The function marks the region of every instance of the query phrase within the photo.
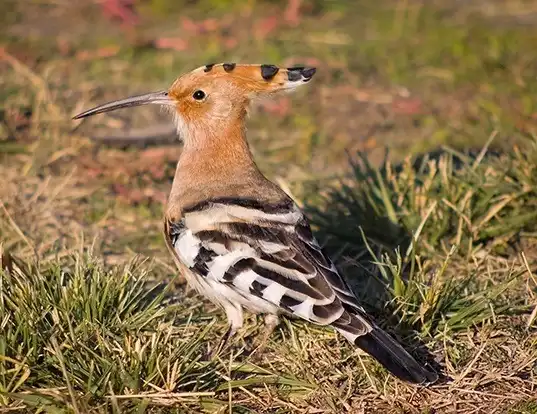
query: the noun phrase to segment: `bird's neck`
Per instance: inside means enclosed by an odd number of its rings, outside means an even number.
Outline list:
[[[184,138],[184,147],[178,165],[177,173],[187,173],[214,178],[219,176],[256,168],[246,137],[246,132],[244,126],[238,122],[213,128],[201,128],[190,130]]]
[[[184,141],[184,149],[179,159],[169,200],[169,208],[177,210],[184,206],[204,199],[221,197],[241,190],[246,186],[254,186],[265,179],[255,164],[246,139],[245,127],[237,123],[217,128],[201,128],[187,132],[188,136],[183,137]]]

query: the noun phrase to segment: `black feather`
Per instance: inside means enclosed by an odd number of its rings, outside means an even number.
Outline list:
[[[394,375],[403,380],[408,382],[426,385],[433,383],[438,379],[438,375],[434,372],[428,370],[421,365],[390,336],[375,325],[370,333],[360,336],[354,341],[356,345],[371,355],[385,367],[389,371]]]

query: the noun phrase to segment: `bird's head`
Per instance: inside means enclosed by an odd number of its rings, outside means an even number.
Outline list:
[[[156,104],[169,109],[173,113],[179,134],[186,141],[192,136],[202,134],[211,135],[233,124],[241,124],[252,99],[258,96],[267,95],[282,91],[289,91],[310,81],[317,69],[300,67],[292,68],[280,68],[274,65],[240,64],[225,63],[203,66],[179,77],[167,90],[135,96],[107,103],[78,114],[73,119],[77,119],[122,108],[151,104]]]

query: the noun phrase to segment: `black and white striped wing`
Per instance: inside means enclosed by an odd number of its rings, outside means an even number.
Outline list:
[[[197,205],[186,210],[181,222],[168,225],[169,241],[182,262],[196,274],[213,296],[226,295],[225,300],[245,307],[255,312],[268,313],[283,311],[319,325],[331,325],[347,339],[373,356],[390,371],[403,380],[423,384],[435,382],[438,376],[421,365],[389,335],[370,320],[330,260],[322,251],[312,234],[307,220],[290,199],[277,205],[261,205],[253,200],[235,199],[220,199]]]
[[[252,299],[258,298],[286,312],[315,323],[323,325],[331,324],[345,330],[345,335],[351,341],[370,330],[371,326],[365,318],[361,318],[363,311],[332,263],[323,253],[312,233],[305,217],[290,199],[276,205],[261,205],[255,201],[240,199],[220,199],[204,203],[185,210],[182,221],[172,226],[171,242],[181,261],[208,282],[218,282],[231,288],[244,299],[244,306],[251,309]]]

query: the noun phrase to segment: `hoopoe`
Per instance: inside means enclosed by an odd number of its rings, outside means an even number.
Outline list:
[[[178,78],[168,90],[136,96],[98,106],[73,117],[77,119],[122,108],[150,104],[171,108],[179,136],[184,140],[184,147],[178,163],[164,219],[164,231],[166,243],[179,269],[191,286],[225,311],[230,326],[224,338],[229,338],[243,325],[243,309],[265,316],[267,336],[278,325],[279,315],[294,316],[319,325],[330,325],[351,342],[370,354],[398,378],[414,383],[429,384],[436,381],[438,376],[421,365],[388,334],[379,328],[367,314],[314,237],[307,219],[288,195],[260,172],[250,152],[245,133],[245,121],[249,104],[253,98],[281,91],[290,91],[310,81],[316,72],[315,68],[298,67],[285,69],[272,65],[253,65],[225,63],[206,65]]]

